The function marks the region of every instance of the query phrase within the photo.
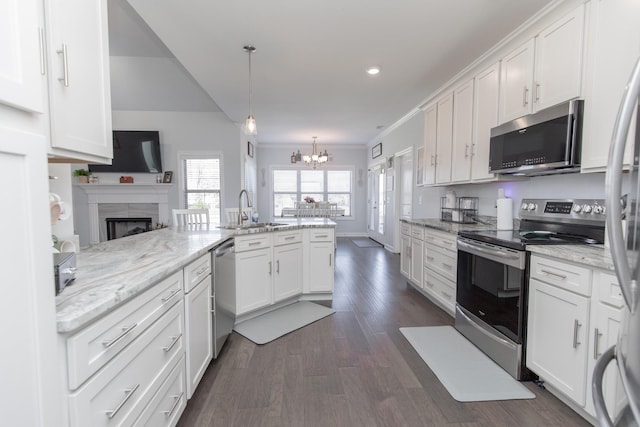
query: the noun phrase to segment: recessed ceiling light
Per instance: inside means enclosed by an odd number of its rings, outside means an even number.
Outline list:
[[[380,67],[376,66],[371,66],[373,67],[370,67],[366,70],[369,75],[377,75],[380,71]]]
[[[379,130],[384,128],[385,126],[383,125],[379,125],[375,127],[377,128],[375,129]]]

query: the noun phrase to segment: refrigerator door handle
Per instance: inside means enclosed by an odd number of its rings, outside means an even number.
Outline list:
[[[605,351],[597,361],[593,371],[592,384],[592,391],[593,401],[596,412],[599,427],[614,427],[614,424],[607,411],[605,404],[603,392],[603,379],[605,371],[610,362],[615,359],[615,346],[613,346],[606,351]]]
[[[632,118],[640,91],[640,57],[635,65],[630,79],[625,89],[614,127],[605,180],[606,197],[605,204],[607,212],[606,219],[606,224],[608,231],[612,259],[624,299],[631,312],[634,313],[638,304],[638,283],[631,276],[631,269],[628,263],[621,220],[622,216],[621,198],[622,168],[626,141]]]

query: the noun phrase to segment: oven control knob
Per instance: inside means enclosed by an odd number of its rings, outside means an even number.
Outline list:
[[[582,206],[577,204],[575,204],[572,209],[574,213],[580,213],[582,210]]]
[[[593,213],[596,214],[600,214],[604,213],[604,207],[599,205],[595,205],[593,208]]]
[[[522,211],[526,211],[528,206],[528,204],[526,203],[522,203],[521,208]]]
[[[592,207],[591,205],[587,205],[585,204],[582,208],[583,213],[591,213],[593,208]]]
[[[529,211],[533,211],[537,209],[537,205],[533,203],[528,203],[527,208]]]

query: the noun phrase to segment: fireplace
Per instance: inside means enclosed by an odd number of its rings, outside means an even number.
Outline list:
[[[129,218],[106,218],[107,240],[111,240],[145,232],[152,230],[152,217],[131,217]]]

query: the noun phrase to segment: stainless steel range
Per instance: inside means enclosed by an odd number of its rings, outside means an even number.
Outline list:
[[[528,245],[579,244],[600,244],[604,242],[605,215],[604,200],[584,199],[549,200],[545,199],[524,199],[519,209],[520,229],[507,231],[495,230],[460,232],[458,240],[457,293],[455,328],[517,379],[524,380],[531,378],[531,374],[525,366],[527,303],[528,294],[529,258]]]

